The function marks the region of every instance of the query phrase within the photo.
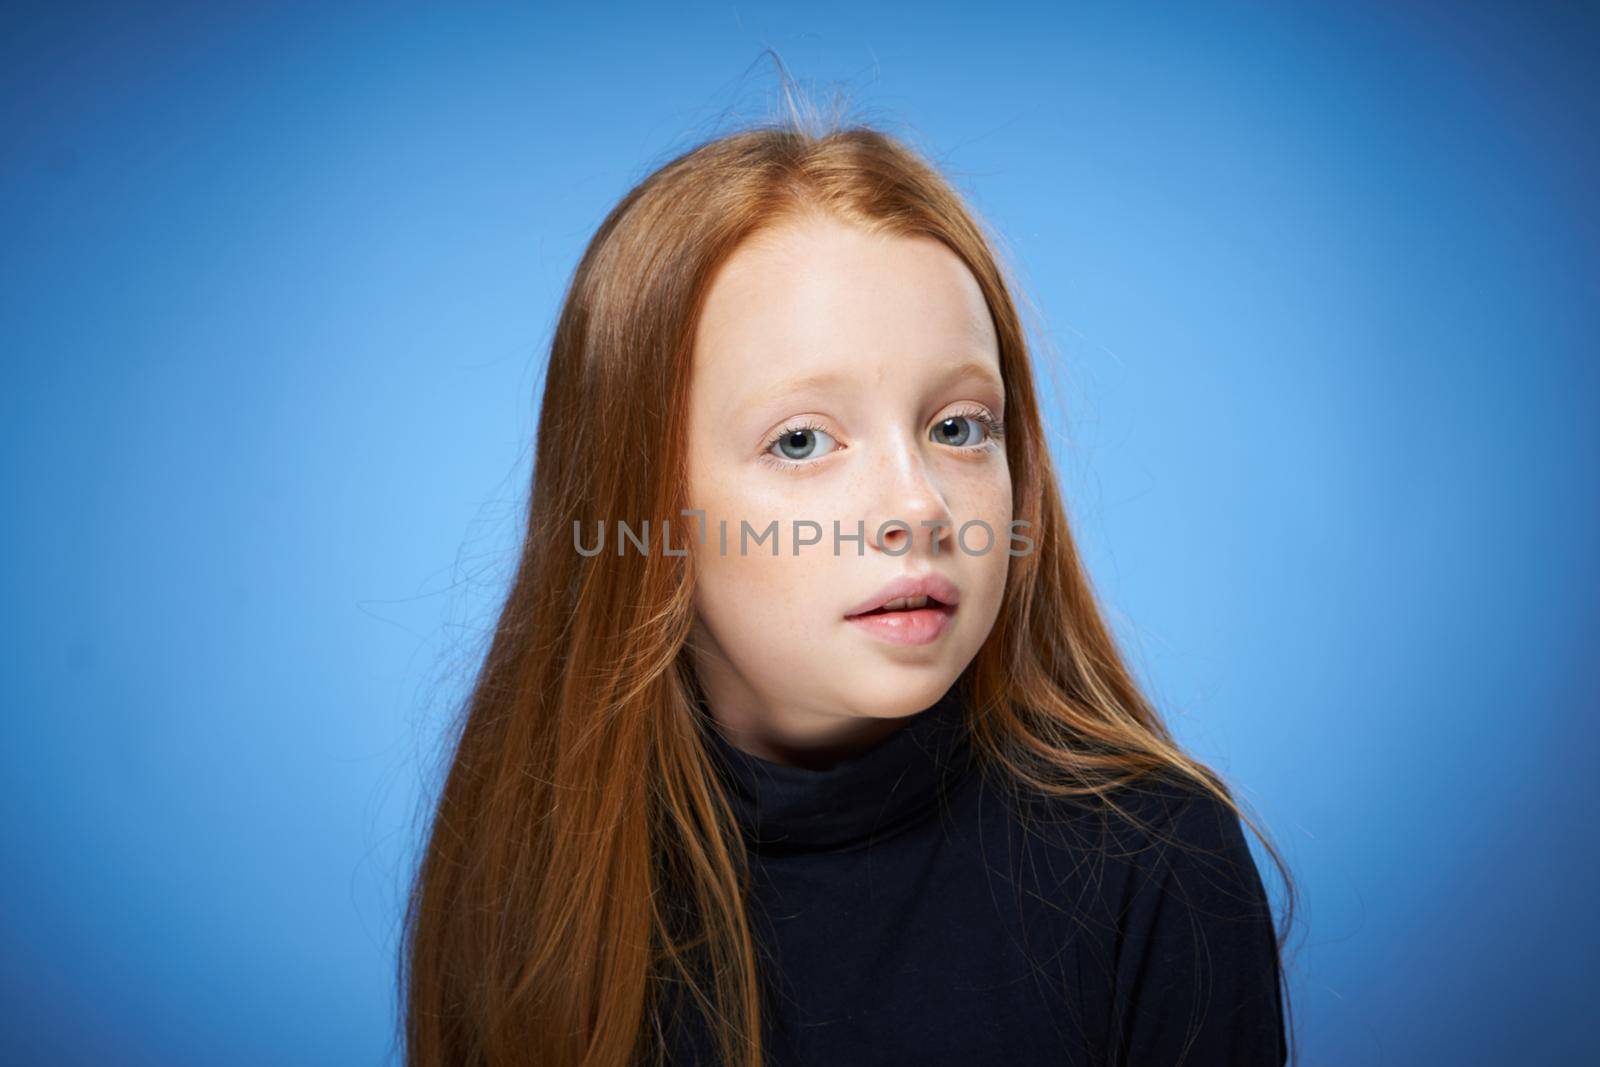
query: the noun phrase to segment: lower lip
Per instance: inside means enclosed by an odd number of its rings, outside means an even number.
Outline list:
[[[847,616],[847,621],[866,631],[873,636],[890,643],[905,645],[926,645],[938,639],[948,628],[954,609],[923,608],[912,610],[853,616]]]

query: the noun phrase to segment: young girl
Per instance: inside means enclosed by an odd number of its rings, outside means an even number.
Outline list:
[[[1232,793],[1218,775],[1181,751],[1119,656],[1075,551],[1045,440],[1023,331],[1006,276],[979,224],[940,175],[899,140],[859,125],[815,131],[796,121],[724,135],[669,162],[637,184],[604,220],[575,271],[553,340],[540,415],[528,526],[519,568],[470,699],[408,910],[403,980],[408,1064],[421,1065],[1283,1064],[1287,1058],[1280,942]]]

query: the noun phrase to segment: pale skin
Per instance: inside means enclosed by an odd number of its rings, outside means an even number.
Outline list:
[[[933,238],[875,236],[831,218],[816,216],[762,234],[738,248],[714,279],[694,342],[688,438],[689,495],[693,507],[705,509],[706,543],[693,543],[696,620],[689,650],[713,715],[730,742],[760,758],[822,768],[882,740],[945,694],[983,644],[999,612],[1008,570],[1012,490],[1003,437],[990,430],[1004,419],[1004,391],[993,321],[976,280],[954,253]],[[961,596],[944,632],[928,644],[902,645],[880,640],[844,616],[895,577],[933,570],[955,583]],[[759,532],[777,519],[780,535],[776,557],[770,541],[740,550],[740,519]],[[822,541],[794,550],[794,522],[811,519],[822,527]],[[958,544],[957,529],[979,519],[997,534],[988,552],[974,533]],[[833,541],[833,520],[848,535],[864,524],[865,542]],[[891,518],[910,526],[889,528],[879,542],[875,532]],[[728,551],[720,552],[717,529],[726,520]]]

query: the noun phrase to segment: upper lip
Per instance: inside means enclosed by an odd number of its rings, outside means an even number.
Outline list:
[[[947,606],[955,606],[959,599],[959,589],[952,581],[935,572],[930,572],[918,575],[902,575],[891,581],[867,599],[846,612],[846,616],[858,615],[875,609],[895,599],[924,595]]]

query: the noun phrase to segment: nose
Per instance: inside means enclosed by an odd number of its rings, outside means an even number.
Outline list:
[[[934,472],[916,441],[900,437],[872,457],[867,489],[876,506],[869,508],[865,521],[867,551],[893,556],[946,554],[954,543],[954,517]]]

